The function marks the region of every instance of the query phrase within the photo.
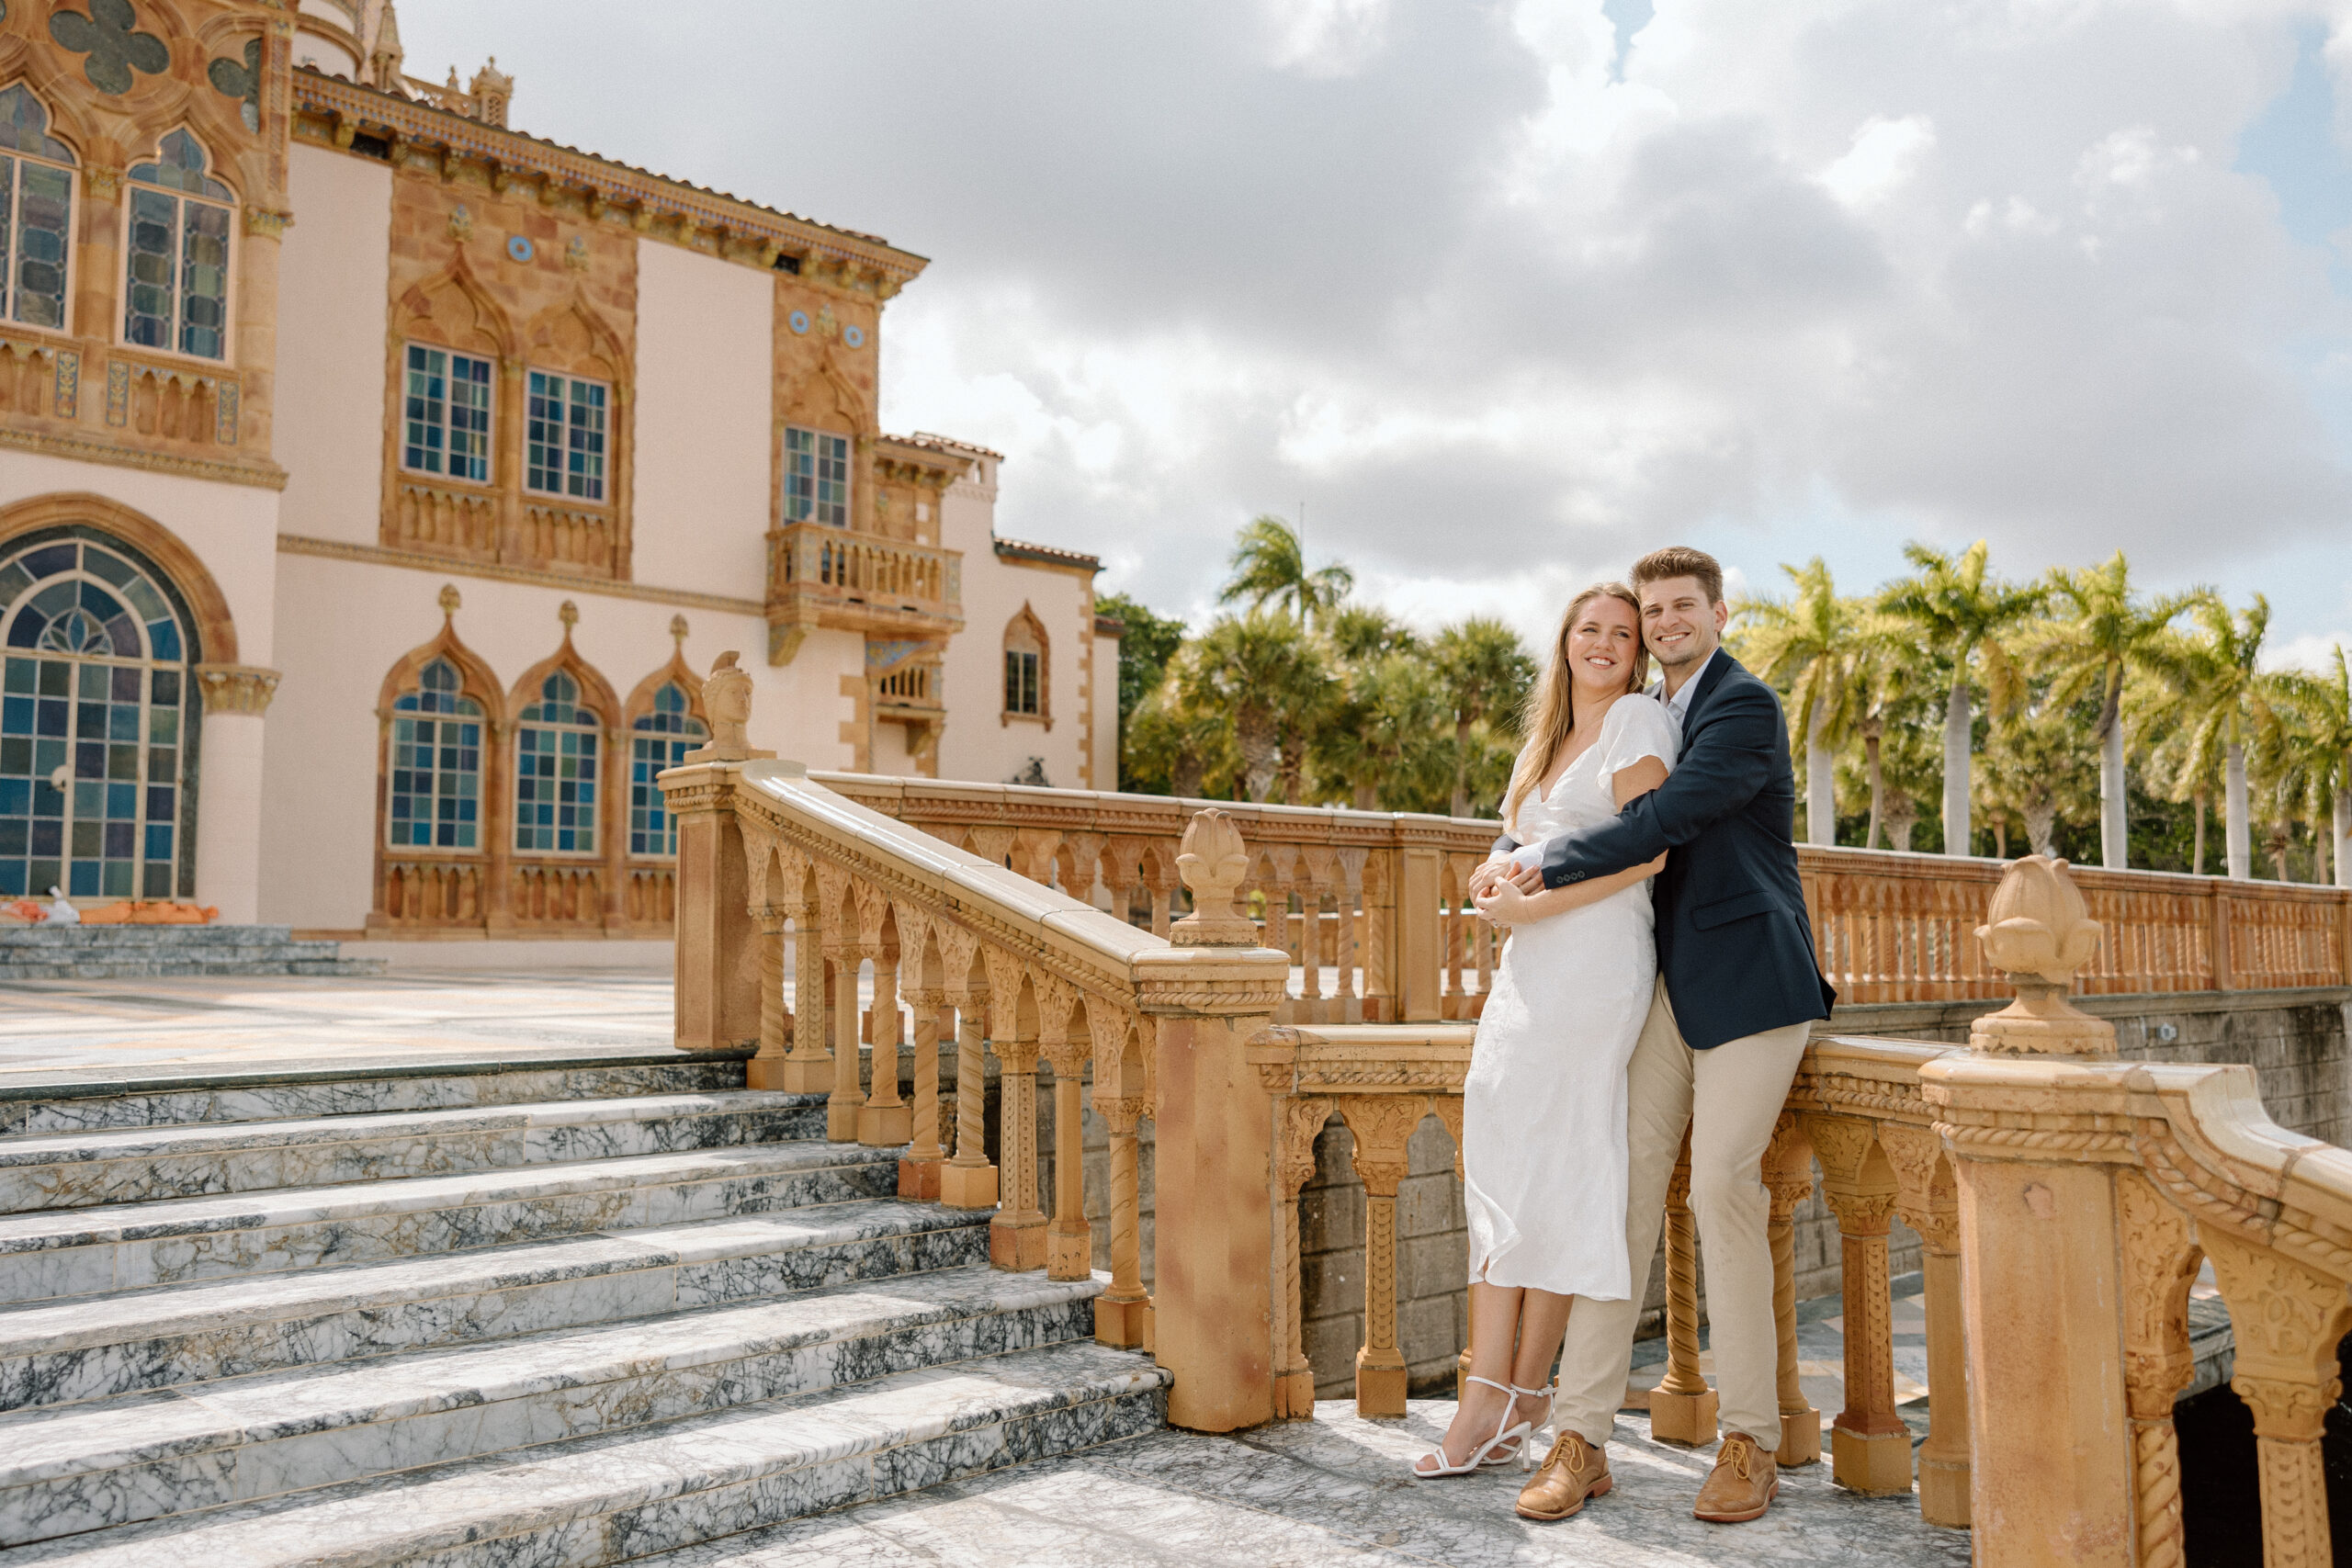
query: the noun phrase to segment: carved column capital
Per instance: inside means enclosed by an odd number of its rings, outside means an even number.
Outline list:
[[[1427,1112],[1426,1103],[1418,1096],[1350,1096],[1336,1102],[1354,1138],[1353,1167],[1370,1196],[1393,1198],[1408,1169],[1408,1146],[1412,1133]]]
[[[278,671],[238,665],[200,663],[194,667],[207,714],[237,714],[259,716],[265,713],[282,677]]]
[[[1907,1224],[1919,1235],[1928,1251],[1943,1255],[1955,1255],[1960,1248],[1957,1185],[1951,1164],[1944,1156],[1941,1143],[1931,1128],[1891,1122],[1878,1124],[1878,1143],[1892,1166],[1897,1185],[1896,1209]]]
[[[1310,1097],[1278,1100],[1277,1112],[1275,1167],[1284,1199],[1295,1199],[1315,1172],[1314,1145],[1333,1108],[1330,1099]]]
[[[2316,1273],[2278,1252],[2208,1226],[2201,1235],[2231,1314],[2235,1342],[2233,1387],[2253,1409],[2256,1436],[2290,1441],[2317,1442],[2324,1416],[2341,1390],[2335,1347],[2352,1325],[2352,1303],[2342,1281]]]

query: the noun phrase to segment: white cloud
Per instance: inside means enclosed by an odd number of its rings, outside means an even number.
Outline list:
[[[1389,0],[1262,0],[1272,38],[1271,59],[1274,65],[1311,77],[1332,77],[1356,74],[1382,50],[1386,40]]]
[[[1885,198],[1908,183],[1920,162],[1936,144],[1934,123],[1923,115],[1910,115],[1894,120],[1872,115],[1855,131],[1849,150],[1818,175],[1821,183],[1839,203],[1850,209],[1865,208]]]

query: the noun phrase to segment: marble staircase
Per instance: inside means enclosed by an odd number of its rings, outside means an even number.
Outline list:
[[[986,1214],[897,1200],[897,1151],[824,1143],[821,1099],[744,1090],[741,1061],[660,1055],[565,1065],[455,1064],[374,1076],[353,1069],[0,1088],[0,1564],[132,1565],[616,1563],[1161,1428],[1165,1378],[1148,1359],[1092,1343],[1091,1303],[1102,1285],[989,1269]]]
[[[338,942],[294,938],[285,925],[55,925],[0,926],[0,982],[37,980],[93,980],[198,976],[349,976],[381,974],[387,966],[382,959],[344,957]]]

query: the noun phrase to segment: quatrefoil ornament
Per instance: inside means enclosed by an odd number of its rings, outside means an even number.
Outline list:
[[[133,70],[152,74],[164,73],[169,66],[169,51],[160,38],[136,29],[137,17],[130,0],[88,0],[88,14],[61,9],[51,16],[50,29],[52,39],[67,51],[86,55],[85,73],[91,85],[105,94],[119,96],[128,92],[134,83]]]
[[[230,56],[216,57],[208,64],[208,81],[218,92],[241,102],[241,117],[248,130],[258,130],[262,41],[257,36],[245,43],[242,62]]]

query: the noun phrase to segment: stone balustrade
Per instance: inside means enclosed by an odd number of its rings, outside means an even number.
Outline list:
[[[1355,1391],[1364,1415],[1402,1413],[1407,1372],[1396,1333],[1396,1195],[1410,1135],[1433,1115],[1458,1145],[1475,1014],[1491,961],[1457,897],[1487,829],[1476,823],[808,773],[743,744],[749,682],[728,660],[705,691],[715,739],[660,781],[679,820],[677,1040],[694,1049],[756,1042],[753,1085],[825,1094],[830,1137],[903,1149],[901,1195],[990,1212],[995,1265],[1082,1280],[1094,1259],[1080,1119],[1089,1105],[1109,1137],[1091,1202],[1109,1232],[1097,1337],[1150,1352],[1173,1373],[1170,1421],[1210,1432],[1313,1415],[1314,1379],[1302,1344],[1297,1194],[1313,1174],[1315,1138],[1337,1114],[1364,1189],[1366,1281]],[[1997,874],[1975,863],[1806,851],[1804,869],[1827,951],[1862,985],[2005,987],[2016,997],[1961,1046],[1824,1034],[1809,1049],[1766,1158],[1786,1465],[1818,1461],[1822,1424],[1798,1381],[1792,1217],[1816,1184],[1840,1234],[1845,1378],[1827,1454],[1836,1480],[1861,1495],[1916,1495],[1927,1520],[1975,1530],[1979,1563],[2178,1563],[2182,1540],[2172,1400],[2191,1378],[2187,1296],[2209,1258],[2237,1336],[2234,1386],[2255,1411],[2267,1562],[2277,1568],[2331,1561],[2320,1434],[2340,1388],[2335,1348],[2352,1322],[2352,1153],[2278,1128],[2263,1112],[2249,1068],[2120,1062],[2112,1025],[2073,1006],[2070,992],[2166,980],[2174,989],[2341,982],[2345,904],[2333,891],[2082,873],[2031,856]],[[1715,1438],[1715,1403],[1702,1373],[1687,1177],[1668,1196],[1668,1375],[1650,1399],[1655,1435],[1696,1445]],[[1887,1237],[1897,1216],[1922,1238],[1930,1397],[1928,1437],[1916,1450],[1895,1404]],[[1157,1146],[1152,1291],[1142,1274],[1136,1130],[1148,1119]],[[1053,1191],[1039,1187],[1039,1065],[1052,1077]],[[979,1092],[994,1058],[1001,1127],[991,1151]],[[863,1064],[896,1062],[910,1020],[911,1088]],[[944,1115],[944,1055],[955,1061],[953,1125]]]

